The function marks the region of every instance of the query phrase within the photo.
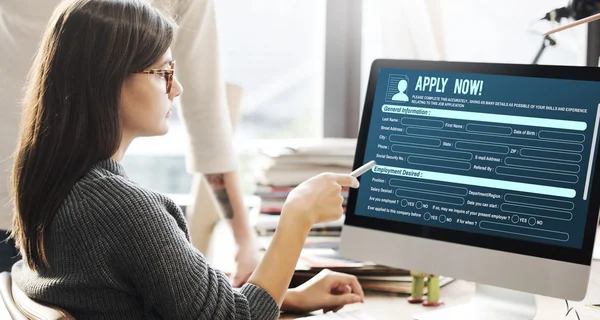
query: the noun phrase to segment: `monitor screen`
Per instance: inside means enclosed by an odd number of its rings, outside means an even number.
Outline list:
[[[557,75],[550,72],[553,68],[521,70],[518,76],[499,66],[480,71],[473,65],[464,69],[450,63],[436,70],[435,64],[419,69],[414,66],[374,65],[365,109],[366,113],[357,150],[361,150],[362,163],[375,159],[378,165],[361,177],[361,186],[352,198],[350,224],[365,217],[370,225],[396,232],[413,228],[418,235],[518,252],[519,243],[539,243],[551,258],[550,245],[581,251],[590,213],[597,220],[597,206],[591,211],[592,190],[598,149],[598,131],[600,116],[600,83],[591,79],[576,79],[575,75]],[[544,252],[534,248],[531,253]]]

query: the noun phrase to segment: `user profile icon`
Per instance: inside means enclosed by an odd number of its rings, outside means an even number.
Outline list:
[[[409,79],[407,75],[402,75],[394,74],[389,77],[388,89],[387,100],[391,102],[409,102],[409,97],[407,93],[409,83]]]
[[[392,98],[392,100],[396,101],[400,101],[404,102],[408,101],[408,97],[405,92],[408,86],[408,82],[404,79],[403,79],[398,82],[398,86],[397,87],[399,92],[395,94]]]

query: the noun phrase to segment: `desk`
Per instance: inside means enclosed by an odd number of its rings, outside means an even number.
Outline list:
[[[364,304],[346,306],[343,310],[360,309],[368,313],[379,320],[394,319],[412,319],[412,315],[433,309],[417,305],[410,304],[406,301],[406,297],[396,297],[374,294],[367,294]],[[595,260],[592,265],[591,277],[587,295],[584,301],[580,302],[569,302],[569,305],[576,308],[582,320],[596,319],[600,319],[600,311],[585,306],[586,304],[595,303],[600,303],[600,260]],[[443,307],[447,307],[467,303],[474,293],[475,288],[474,283],[468,282],[461,280],[457,280],[441,288],[441,299],[445,302]],[[535,319],[545,320],[560,319],[577,319],[574,314],[570,314],[569,317],[564,317],[567,310],[564,300],[556,299],[543,296],[537,296],[538,312]],[[295,315],[283,314],[281,319],[293,319],[301,316]]]
[[[379,320],[393,319],[395,320],[412,319],[412,315],[433,309],[423,307],[419,305],[409,304],[404,296],[389,296],[377,294],[367,294],[364,304],[356,304],[347,306],[341,310],[361,309]],[[215,238],[211,243],[211,248],[208,257],[212,264],[224,270],[232,270],[235,244],[229,228],[223,223],[219,223],[215,231]],[[569,305],[577,310],[582,320],[600,319],[600,311],[587,307],[586,304],[600,303],[600,260],[593,260],[591,275],[586,298],[581,302],[569,302]],[[467,303],[474,294],[475,287],[474,283],[461,280],[457,280],[441,288],[440,295],[445,307]],[[564,319],[568,320],[577,319],[574,314],[564,317],[567,310],[564,300],[540,296],[536,296],[538,311],[535,319],[543,320]],[[280,319],[293,319],[307,315],[299,315],[283,314]],[[600,242],[600,235],[596,240]],[[214,255],[217,251],[220,255]]]

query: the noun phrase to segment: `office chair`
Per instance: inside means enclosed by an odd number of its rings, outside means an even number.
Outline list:
[[[0,275],[0,296],[2,299],[4,308],[0,307],[0,315],[2,319],[6,319],[8,316],[14,320],[72,320],[76,319],[63,309],[39,303],[31,299],[21,290],[15,285],[13,287],[10,272],[2,272]]]

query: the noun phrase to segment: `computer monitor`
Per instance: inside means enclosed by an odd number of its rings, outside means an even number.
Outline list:
[[[356,150],[354,168],[372,160],[378,162],[374,168],[360,177],[361,188],[350,191],[340,245],[340,254],[345,257],[477,282],[476,293],[472,303],[454,308],[444,308],[415,317],[419,319],[531,319],[536,313],[534,294],[581,301],[587,290],[594,239],[598,221],[600,182],[598,171],[598,130],[600,119],[600,72],[597,68],[581,67],[393,60],[376,60],[372,65]]]

